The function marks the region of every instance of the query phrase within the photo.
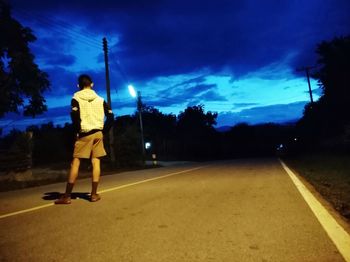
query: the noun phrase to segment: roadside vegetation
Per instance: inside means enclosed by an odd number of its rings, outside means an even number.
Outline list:
[[[350,222],[350,154],[329,152],[324,152],[322,153],[307,153],[285,158],[286,164],[307,180],[338,212]]]

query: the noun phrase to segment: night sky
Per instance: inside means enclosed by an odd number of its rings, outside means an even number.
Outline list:
[[[194,1],[131,0],[103,1],[72,0],[68,1],[11,0],[12,15],[25,26],[31,27],[38,40],[29,46],[36,57],[35,61],[43,71],[48,72],[52,90],[45,94],[49,111],[42,116],[37,116],[34,121],[30,118],[20,118],[12,114],[1,120],[0,125],[7,128],[20,127],[31,124],[41,124],[52,121],[56,124],[69,123],[69,104],[73,93],[77,91],[77,76],[82,73],[90,73],[95,83],[95,90],[105,97],[105,76],[102,43],[102,37],[108,38],[113,112],[117,116],[134,113],[137,101],[128,94],[127,84],[132,84],[141,93],[144,104],[158,108],[161,112],[177,114],[188,106],[204,104],[205,110],[219,113],[217,126],[232,125],[241,122],[252,124],[267,122],[281,123],[296,120],[301,117],[305,103],[310,101],[305,73],[295,70],[302,66],[314,66],[317,61],[315,50],[318,43],[331,40],[335,37],[350,34],[350,0],[292,0]],[[312,80],[313,95],[316,100],[322,93],[316,81]]]

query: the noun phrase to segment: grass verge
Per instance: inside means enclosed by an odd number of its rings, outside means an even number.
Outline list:
[[[288,157],[283,158],[287,165],[294,169],[297,173],[305,178],[328,202],[332,204],[337,211],[350,222],[350,155],[329,153],[309,153],[307,154],[302,154],[298,156]]]

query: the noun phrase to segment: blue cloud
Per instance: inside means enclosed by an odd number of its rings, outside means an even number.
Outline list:
[[[297,103],[275,105],[262,107],[256,107],[248,109],[243,110],[239,112],[233,112],[219,113],[217,121],[219,126],[232,126],[238,123],[258,124],[263,123],[269,122],[274,123],[285,123],[291,121],[295,121],[301,118],[306,102],[295,102]]]
[[[206,81],[206,75],[202,75],[204,76],[201,76],[193,78],[190,79],[179,83],[173,86],[173,88],[176,87],[180,86],[193,85],[191,84],[199,85]]]
[[[69,66],[74,64],[76,60],[75,56],[62,54],[58,56],[54,53],[50,53],[52,54],[48,54],[47,58],[45,59],[45,63],[47,64],[61,66]]]
[[[260,105],[257,103],[233,103],[232,105],[235,107],[250,107]]]
[[[213,90],[209,90],[204,93],[198,96],[198,100],[199,98],[201,102],[202,100],[202,104],[205,100],[206,102],[215,101],[227,101],[228,99],[222,95],[221,95],[217,92]]]
[[[319,41],[331,38],[336,35],[349,33],[350,18],[348,14],[350,3],[346,0],[340,0],[336,2],[329,0],[323,1],[321,6],[317,0],[308,1],[301,6],[299,2],[291,1],[277,1],[270,0],[262,2],[249,0],[243,2],[235,1],[166,1],[162,0],[148,1],[104,1],[103,5],[95,1],[83,1],[84,8],[81,8],[82,2],[77,0],[71,1],[48,1],[44,3],[38,0],[30,1],[30,4],[19,0],[13,0],[13,5],[18,8],[36,9],[41,14],[50,14],[75,24],[79,22],[84,27],[89,28],[90,34],[118,35],[121,39],[111,51],[119,58],[125,69],[134,79],[143,80],[162,75],[182,74],[195,71],[201,68],[208,68],[213,72],[224,70],[229,70],[236,75],[246,74],[283,57],[292,50],[298,54],[291,62],[291,66],[306,65],[315,62],[314,48]],[[97,13],[104,13],[97,21],[95,18]],[[100,42],[101,38],[92,40]]]

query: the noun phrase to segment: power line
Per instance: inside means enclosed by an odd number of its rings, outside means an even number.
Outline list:
[[[14,11],[16,12],[23,13],[21,14],[26,16],[26,17],[51,26],[56,26],[54,27],[62,29],[64,30],[84,37],[88,41],[92,43],[92,44],[99,45],[99,41],[95,40],[95,36],[82,30],[76,30],[74,25],[68,23],[58,19],[53,19],[48,17],[41,14],[26,10],[22,8],[22,9]]]
[[[50,30],[63,35],[67,37],[72,38],[76,41],[78,41],[87,45],[94,48],[100,48],[101,45],[96,42],[90,38],[81,33],[79,33],[76,31],[66,28],[67,27],[58,26],[52,22],[45,21],[45,19],[39,17],[36,17],[20,11],[16,11],[22,13],[22,15],[23,15],[32,19],[33,19],[40,24],[48,26]]]

